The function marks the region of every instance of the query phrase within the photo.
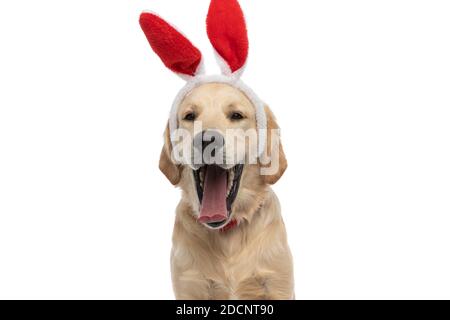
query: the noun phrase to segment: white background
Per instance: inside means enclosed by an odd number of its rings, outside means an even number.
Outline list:
[[[243,78],[272,108],[279,120],[290,168],[275,189],[281,201],[295,263],[297,299],[343,299],[450,298],[450,5],[448,1],[262,1],[240,1],[247,17],[251,46],[249,65]],[[158,171],[158,160],[171,100],[184,83],[164,68],[150,49],[137,21],[142,9],[154,10],[181,28],[204,53],[209,71],[218,71],[204,28],[208,0],[151,0],[18,1],[0,2],[0,298],[77,298],[173,299],[169,260],[174,211],[180,195]]]

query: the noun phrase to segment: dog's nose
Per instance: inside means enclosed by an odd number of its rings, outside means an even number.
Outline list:
[[[206,130],[196,135],[194,139],[194,148],[203,155],[203,161],[208,164],[214,163],[214,159],[224,147],[224,137],[218,131],[214,130]]]
[[[224,144],[224,138],[218,131],[212,130],[208,130],[202,132],[198,134],[197,135],[194,140],[194,147],[198,150],[203,152],[204,151],[209,147],[211,148],[208,149],[214,150],[223,148]]]

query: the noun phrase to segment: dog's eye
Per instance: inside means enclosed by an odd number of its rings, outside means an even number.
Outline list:
[[[241,113],[237,112],[233,112],[230,116],[230,119],[234,121],[236,121],[243,120],[244,118],[244,117]]]
[[[183,120],[188,121],[195,121],[196,119],[196,114],[193,112],[186,114],[183,119]]]

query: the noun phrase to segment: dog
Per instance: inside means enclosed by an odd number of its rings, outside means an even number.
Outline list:
[[[165,134],[165,141],[160,160],[160,169],[172,184],[180,187],[182,191],[182,198],[176,211],[176,219],[173,235],[173,247],[171,257],[173,287],[177,299],[186,300],[236,299],[241,300],[261,300],[292,299],[294,295],[293,264],[278,200],[270,186],[279,180],[287,168],[287,162],[281,145],[274,149],[270,142],[266,145],[270,150],[275,149],[279,151],[279,168],[275,174],[264,176],[260,174],[261,164],[244,165],[241,176],[237,177],[238,181],[227,181],[227,190],[233,189],[230,183],[239,184],[236,196],[231,205],[231,211],[227,221],[235,221],[235,226],[229,230],[220,229],[225,222],[204,220],[204,224],[199,222],[202,204],[198,193],[201,188],[195,178],[196,172],[188,165],[178,165],[172,161],[172,147],[168,128]],[[203,129],[209,130],[244,129],[255,128],[255,109],[244,94],[231,86],[213,83],[200,86],[187,96],[180,106],[178,115],[182,127],[189,131],[194,129],[193,121],[187,116],[195,112],[196,116],[195,121],[201,121]],[[270,109],[266,107],[265,111],[268,118],[268,131],[278,130],[278,126]],[[208,171],[212,167],[206,166],[199,169]],[[230,175],[231,169],[225,171]]]
[[[280,139],[278,124],[271,110],[255,93],[240,80],[248,55],[248,43],[246,26],[242,11],[236,0],[212,0],[207,19],[208,36],[219,57],[222,75],[208,76],[203,74],[201,53],[186,37],[154,13],[143,13],[140,20],[141,26],[152,48],[168,68],[187,81],[186,85],[179,93],[175,99],[164,136],[164,144],[159,163],[160,169],[170,182],[182,190],[182,196],[176,211],[171,258],[171,268],[173,287],[177,300],[286,300],[294,298],[293,262],[278,199],[271,188],[283,175],[287,168],[287,162]]]

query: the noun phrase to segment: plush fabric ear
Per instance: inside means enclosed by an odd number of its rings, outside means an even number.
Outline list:
[[[212,0],[210,4],[207,20],[207,32],[210,40],[218,55],[225,61],[221,61],[222,72],[227,75],[234,73],[239,73],[244,66],[247,60],[249,46],[246,25],[244,16],[240,6],[237,0]]]
[[[140,24],[153,50],[161,59],[167,68],[183,77],[195,76],[199,71],[202,58],[201,52],[183,35],[163,19],[152,13],[143,12],[140,17]]]

